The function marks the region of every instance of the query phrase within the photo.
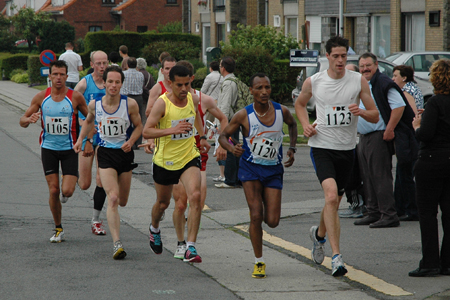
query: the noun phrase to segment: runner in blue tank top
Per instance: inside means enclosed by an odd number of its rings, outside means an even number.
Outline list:
[[[231,152],[236,156],[242,156],[239,163],[238,177],[242,183],[250,212],[250,226],[249,231],[255,257],[255,263],[252,278],[266,278],[265,265],[262,252],[262,221],[272,228],[278,226],[281,212],[281,198],[283,183],[282,146],[283,132],[283,123],[288,124],[290,146],[287,152],[288,160],[284,163],[284,167],[290,167],[294,161],[295,148],[297,136],[297,123],[287,108],[277,103],[270,101],[271,87],[269,78],[264,73],[257,73],[250,78],[250,91],[254,98],[254,103],[237,112],[222,132],[219,138],[219,142],[224,149]],[[240,128],[244,138],[244,144],[231,145],[227,140]]]
[[[83,94],[87,105],[89,105],[89,102],[105,95],[105,89],[102,76],[108,64],[108,56],[102,51],[96,51],[91,54],[91,60],[90,64],[94,71],[93,73],[82,78],[75,88],[75,90]],[[94,126],[83,141],[82,150],[79,155],[79,176],[78,183],[81,189],[85,190],[90,187],[92,180],[92,168],[95,155],[95,148],[98,144],[98,135]],[[92,222],[91,223],[91,230],[94,235],[105,235],[106,231],[103,229],[103,225],[100,219],[100,215],[106,199],[106,194],[102,186],[97,167],[96,182],[97,186],[96,186],[93,197],[94,202]],[[80,126],[82,126],[86,116],[80,114]]]
[[[41,156],[44,171],[49,190],[49,204],[53,217],[55,225],[55,232],[49,241],[58,243],[64,240],[64,232],[61,223],[61,214],[62,208],[61,203],[67,202],[68,198],[72,196],[76,186],[78,169],[78,156],[73,150],[75,142],[77,138],[77,116],[78,112],[87,113],[87,106],[83,97],[81,94],[66,87],[67,73],[68,67],[64,61],[61,60],[50,63],[50,78],[52,83],[52,87],[38,93],[33,99],[29,107],[20,120],[20,126],[27,128],[31,123],[35,123],[41,118],[42,131],[39,139],[41,147]],[[62,171],[62,181],[60,190],[59,177],[59,167],[60,163]]]

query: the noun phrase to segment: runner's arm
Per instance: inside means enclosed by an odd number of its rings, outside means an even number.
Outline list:
[[[360,116],[367,121],[371,123],[377,123],[379,120],[379,114],[378,110],[375,105],[374,101],[371,95],[370,88],[367,81],[364,77],[361,77],[361,87],[360,98],[364,105],[365,109],[360,109],[357,104],[353,104],[349,105],[349,109],[352,114],[356,116]]]
[[[41,115],[39,111],[40,108],[43,100],[45,96],[45,91],[41,91],[36,95],[33,98],[29,107],[21,118],[19,122],[21,127],[27,128],[28,127],[30,123],[36,123],[39,119]]]
[[[128,110],[130,119],[134,127],[133,131],[129,139],[121,147],[124,152],[130,152],[134,144],[138,139],[141,136],[143,127],[139,112],[139,107],[136,101],[132,98],[128,98]]]
[[[290,112],[285,106],[282,106],[284,124],[285,122],[288,126],[289,135],[290,141],[290,147],[287,152],[288,159],[284,164],[285,167],[289,167],[293,164],[295,159],[294,156],[295,152],[290,148],[295,148],[297,139],[298,132],[297,129],[297,123],[295,119]]]
[[[315,128],[316,124],[311,125],[309,122],[309,116],[306,107],[308,102],[312,96],[312,89],[311,78],[307,78],[303,84],[302,89],[294,105],[296,114],[304,130],[304,134],[306,137],[310,137],[318,133]]]

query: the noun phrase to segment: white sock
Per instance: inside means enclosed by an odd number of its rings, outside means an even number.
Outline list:
[[[158,228],[154,228],[151,224],[150,226],[150,230],[154,233],[159,233],[160,231],[160,229]]]
[[[94,209],[93,212],[93,217],[92,222],[100,222],[99,216],[100,216],[101,211],[97,210]]]
[[[264,261],[263,257],[257,258],[255,256],[255,264],[260,263],[264,263]]]
[[[190,245],[191,246],[195,247],[195,242],[189,242],[189,240],[186,244],[187,249]]]

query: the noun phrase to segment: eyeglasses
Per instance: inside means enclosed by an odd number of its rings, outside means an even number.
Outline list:
[[[359,68],[362,69],[366,68],[370,68],[375,64],[367,64],[365,65],[359,65]]]

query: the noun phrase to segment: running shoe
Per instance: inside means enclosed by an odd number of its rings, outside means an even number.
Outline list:
[[[62,203],[66,203],[69,199],[69,197],[64,196],[61,192],[60,199],[61,204]]]
[[[339,217],[344,218],[362,218],[364,215],[365,206],[362,206],[355,208],[351,206],[349,206],[349,208],[345,210],[338,213]]]
[[[318,228],[318,226],[312,226],[310,230],[310,237],[314,244],[312,249],[311,256],[313,261],[317,264],[321,264],[324,260],[325,252],[324,248],[326,240],[320,241],[317,240],[316,235]]]
[[[103,229],[103,225],[102,222],[92,222],[91,227],[92,233],[96,235],[106,235],[106,231]]]
[[[201,257],[197,254],[196,248],[193,246],[189,246],[185,252],[183,261],[186,262],[197,263],[201,263],[202,261]]]
[[[221,176],[216,176],[218,177],[213,177],[213,181],[216,182],[224,182],[225,180],[225,178]]]
[[[337,277],[345,275],[348,272],[346,268],[345,267],[341,254],[338,254],[333,257],[331,265],[332,265],[332,276]]]
[[[174,258],[179,259],[184,259],[184,256],[187,249],[186,243],[184,242],[178,242],[177,248],[174,255]]]
[[[120,240],[119,240],[115,242],[114,241],[113,252],[113,259],[117,260],[124,259],[126,256],[127,255]]]
[[[255,264],[253,274],[252,272],[252,277],[255,278],[261,279],[266,277],[265,271],[265,267],[266,267],[265,263],[261,262]]]
[[[50,237],[50,242],[53,243],[59,243],[65,240],[64,233],[63,229],[61,228],[55,228],[54,230],[55,232],[51,238]]]
[[[161,254],[163,250],[163,248],[161,238],[161,232],[156,233],[152,232],[149,228],[150,247],[152,251],[156,254]]]

